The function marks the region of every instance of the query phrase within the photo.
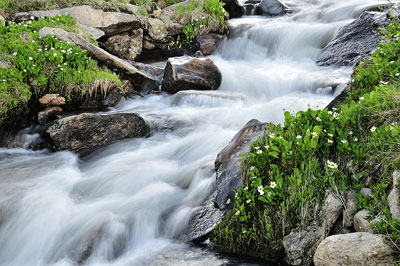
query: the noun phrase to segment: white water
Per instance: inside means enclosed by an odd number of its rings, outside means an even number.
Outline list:
[[[332,38],[339,27],[350,22],[366,8],[386,1],[312,0],[292,0],[285,2],[294,9],[293,15],[277,18],[247,17],[231,21],[232,38],[223,42],[212,57],[223,74],[223,82],[219,90],[214,92],[184,92],[174,96],[162,95],[147,96],[143,99],[127,100],[111,111],[134,111],[144,116],[152,128],[153,135],[149,138],[127,140],[102,148],[91,154],[80,157],[70,152],[34,152],[23,149],[0,149],[0,266],[55,265],[59,266],[76,265],[79,261],[84,265],[220,265],[232,263],[231,259],[216,254],[207,249],[195,247],[177,240],[187,224],[190,217],[201,203],[215,187],[213,164],[217,154],[247,121],[254,118],[264,121],[283,122],[283,109],[295,111],[326,106],[338,91],[334,93],[330,87],[346,83],[352,69],[319,68],[314,63],[322,47]],[[27,136],[26,141],[30,141],[33,136]]]

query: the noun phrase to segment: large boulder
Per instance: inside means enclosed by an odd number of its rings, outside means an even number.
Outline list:
[[[389,208],[393,218],[400,220],[400,204],[399,202],[400,198],[399,184],[400,172],[398,171],[394,171],[393,176],[393,187],[388,197]]]
[[[277,16],[292,12],[291,11],[291,9],[283,3],[278,0],[262,0],[258,6],[257,7],[257,14],[267,16]]]
[[[332,192],[328,192],[321,210],[318,221],[314,224],[303,230],[297,232],[293,231],[288,235],[283,238],[283,244],[285,251],[285,261],[290,265],[311,265],[315,251],[321,242],[329,233],[331,229],[342,213],[343,208],[343,204]]]
[[[214,90],[218,88],[222,81],[222,75],[218,68],[211,59],[199,58],[195,58],[187,56],[181,56],[183,57],[170,58],[165,69],[162,84],[162,88],[169,93],[175,93],[182,90]]]
[[[210,55],[215,49],[219,43],[224,37],[225,36],[213,33],[209,33],[207,34],[201,35],[196,37],[196,40],[199,45],[200,51],[201,51],[203,55]]]
[[[314,265],[317,266],[342,265],[395,265],[394,253],[392,248],[382,236],[363,232],[365,233],[355,233],[336,235],[328,237],[319,244],[314,256]]]
[[[39,11],[34,11],[28,12],[28,18],[33,16],[37,18],[42,17],[53,17],[59,15],[65,15],[70,16],[76,20],[78,24],[84,25],[95,28],[104,32],[108,36],[138,28],[141,24],[140,19],[138,16],[132,14],[128,14],[117,12],[105,12],[101,10],[95,9],[88,5],[82,5],[69,8],[51,10]],[[26,17],[25,13],[17,13],[15,16],[17,20],[23,20],[24,17]],[[99,38],[99,34],[97,33],[91,37]]]
[[[248,122],[233,138],[229,144],[219,153],[215,162],[215,167],[217,174],[217,188],[195,212],[189,224],[187,235],[188,240],[202,240],[206,239],[209,233],[215,228],[216,224],[222,220],[227,210],[226,200],[229,198],[233,201],[235,193],[234,190],[242,186],[242,182],[239,158],[242,153],[248,152],[251,144],[253,142],[258,138],[263,136],[266,124],[254,119]]]
[[[341,28],[332,41],[330,41],[326,47],[325,46],[317,60],[317,64],[321,66],[327,66],[331,65],[342,66],[354,66],[373,52],[379,43],[379,35],[377,31],[380,27],[385,27],[390,24],[390,20],[387,17],[386,13],[380,12],[363,12],[360,17],[350,24]]]
[[[104,46],[106,50],[115,55],[121,58],[129,60],[138,60],[142,51],[143,35],[143,29],[134,30],[111,36],[108,40],[104,42]]]
[[[226,147],[219,153],[215,162],[215,167],[217,174],[217,193],[215,201],[217,207],[221,209],[225,209],[229,206],[226,203],[229,198],[233,203],[235,194],[234,189],[242,188],[242,179],[240,165],[240,155],[249,151],[249,148],[252,142],[263,136],[266,124],[257,120],[252,119],[237,133]]]
[[[85,113],[79,115],[67,117],[56,121],[47,129],[47,132],[57,151],[58,150],[68,150],[76,152],[104,145],[127,138],[142,137],[146,136],[150,130],[142,117],[134,113],[120,113],[100,115]]]

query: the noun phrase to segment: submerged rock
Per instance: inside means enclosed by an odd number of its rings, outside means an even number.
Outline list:
[[[321,66],[328,66],[332,65],[341,66],[353,66],[364,59],[374,51],[379,42],[379,36],[376,31],[381,27],[385,27],[390,24],[390,20],[387,17],[386,13],[380,12],[363,12],[361,16],[352,23],[341,28],[334,38],[327,46],[323,48],[322,52],[317,60],[317,64]]]
[[[291,13],[291,9],[287,6],[278,0],[262,0],[258,6],[257,7],[257,14],[267,16],[277,16],[282,15],[286,13]]]
[[[183,57],[170,58],[165,69],[162,84],[162,88],[167,92],[172,94],[182,90],[214,90],[218,88],[222,81],[222,75],[218,68],[211,59],[195,58],[187,56],[181,56]]]
[[[348,234],[344,234],[331,236],[322,241],[315,252],[314,259],[314,265],[317,266],[340,265],[394,265],[395,263],[394,253],[392,248],[386,241],[383,236],[369,233],[352,233]]]
[[[57,150],[68,150],[76,152],[104,145],[127,138],[142,137],[146,136],[150,130],[142,117],[134,113],[117,113],[113,114],[99,115],[85,113],[78,115],[64,118],[56,121],[47,129],[47,134],[48,133]]]

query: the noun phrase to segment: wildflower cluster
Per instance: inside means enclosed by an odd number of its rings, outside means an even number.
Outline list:
[[[76,26],[75,22],[71,17],[63,16],[59,16],[52,18],[33,20],[21,23],[11,23],[6,27],[0,27],[0,54],[3,59],[10,66],[0,68],[0,100],[1,104],[0,109],[0,116],[2,116],[10,110],[21,104],[26,104],[30,99],[33,92],[37,98],[43,93],[57,93],[69,98],[73,97],[72,92],[80,97],[89,91],[96,80],[101,79],[110,80],[116,84],[120,84],[118,77],[107,70],[99,68],[96,62],[87,57],[86,51],[82,51],[79,47],[67,43],[63,43],[54,36],[41,37],[38,32],[43,26],[56,27],[62,27],[70,30]]]

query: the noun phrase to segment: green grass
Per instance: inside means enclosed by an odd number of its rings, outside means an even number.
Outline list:
[[[242,168],[243,188],[237,190],[233,208],[213,232],[212,242],[232,252],[239,253],[267,254],[271,250],[275,252],[283,252],[282,239],[292,231],[306,227],[319,217],[318,208],[324,199],[326,190],[330,190],[343,199],[347,190],[353,189],[357,191],[358,209],[367,209],[374,215],[381,215],[386,218],[374,228],[375,232],[384,234],[396,244],[400,244],[400,222],[392,218],[388,208],[387,196],[392,187],[392,172],[400,167],[400,104],[400,61],[398,54],[400,47],[400,24],[396,22],[389,26],[383,37],[383,43],[371,57],[360,64],[354,71],[350,85],[351,92],[345,102],[332,111],[324,110],[309,110],[296,113],[285,112],[285,120],[283,125],[268,124],[265,136],[252,144],[250,152],[243,157]],[[375,197],[371,200],[364,199],[359,192],[364,186],[370,186]]]
[[[42,27],[60,27],[72,31],[76,29],[75,21],[71,18],[66,16],[57,16],[57,17],[24,22],[19,24],[13,23],[6,27],[0,27],[0,60],[7,63],[9,67],[0,67],[0,117],[5,118],[8,113],[20,105],[27,104],[31,97],[37,98],[46,93],[57,93],[72,100],[93,94],[98,89],[104,91],[113,86],[122,86],[118,76],[106,69],[98,66],[96,62],[88,57],[86,51],[82,50],[77,46],[62,42],[52,35],[41,38],[38,32]]]

